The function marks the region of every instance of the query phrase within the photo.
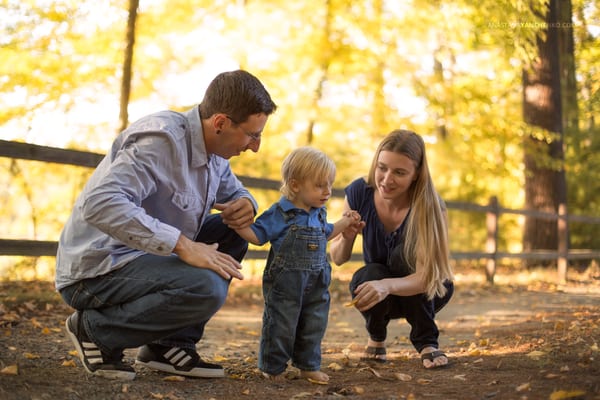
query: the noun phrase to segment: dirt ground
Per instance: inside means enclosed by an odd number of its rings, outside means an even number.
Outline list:
[[[266,381],[255,368],[261,323],[262,301],[259,285],[240,282],[234,283],[226,305],[208,324],[204,339],[198,344],[198,351],[204,358],[223,364],[227,374],[225,379],[184,379],[138,367],[136,379],[127,383],[88,376],[82,367],[64,330],[64,320],[72,312],[60,299],[49,282],[0,282],[0,399],[85,399],[94,400],[117,399],[389,399],[600,399],[600,277],[589,275],[560,287],[531,277],[524,284],[512,275],[491,287],[467,274],[457,274],[456,293],[448,306],[439,313],[438,322],[441,332],[441,346],[447,353],[452,363],[449,368],[425,371],[408,340],[409,326],[403,321],[390,324],[388,338],[388,364],[370,364],[359,360],[366,341],[362,319],[355,309],[342,306],[348,299],[347,282],[338,279],[333,283],[330,321],[324,342],[322,368],[331,378],[326,386],[298,379],[292,368],[281,382]],[[134,349],[126,351],[126,360],[133,361],[136,353]]]

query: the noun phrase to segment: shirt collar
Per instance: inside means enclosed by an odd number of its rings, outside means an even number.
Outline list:
[[[282,196],[279,203],[283,211],[286,212],[293,210],[299,210],[305,213],[310,214],[316,212],[320,209],[318,208],[314,208],[314,207],[310,209],[310,213],[305,210],[297,207],[288,199],[284,196]]]
[[[188,110],[183,113],[188,121],[190,132],[191,153],[192,167],[198,167],[208,163],[209,155],[207,154],[202,127],[199,111],[199,106],[196,106],[189,110]]]

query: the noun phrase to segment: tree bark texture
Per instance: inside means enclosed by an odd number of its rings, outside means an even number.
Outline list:
[[[126,45],[123,66],[123,73],[121,87],[120,108],[119,119],[120,123],[119,132],[123,130],[127,127],[129,122],[128,109],[131,89],[132,71],[133,59],[135,40],[135,29],[139,4],[139,0],[130,0],[126,35]]]
[[[524,120],[533,129],[524,139],[525,189],[525,201],[527,209],[556,213],[560,204],[566,204],[566,184],[564,168],[563,131],[559,45],[558,0],[550,0],[545,17],[546,26],[545,37],[537,38],[538,57],[523,73],[523,108]],[[525,220],[523,243],[523,250],[527,251],[558,248],[557,221],[528,216]]]

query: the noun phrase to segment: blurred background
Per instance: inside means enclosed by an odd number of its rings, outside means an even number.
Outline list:
[[[434,183],[445,201],[488,206],[496,198],[500,207],[556,214],[562,205],[570,214],[587,217],[568,222],[568,247],[575,249],[600,249],[600,228],[596,220],[600,219],[600,29],[600,3],[596,0],[482,0],[478,2],[433,0],[304,0],[294,1],[272,0],[0,0],[0,139],[105,154],[119,130],[141,116],[164,109],[185,110],[200,102],[205,88],[218,72],[243,68],[260,78],[279,107],[264,131],[260,153],[245,153],[231,161],[237,175],[279,181],[281,161],[295,147],[309,144],[326,152],[337,164],[336,188],[342,188],[356,178],[366,175],[376,146],[384,135],[396,128],[410,129],[425,137]],[[0,238],[56,241],[75,200],[92,169],[0,156]],[[513,214],[500,214],[496,251],[515,253],[558,248],[557,220]],[[485,251],[487,237],[486,214],[450,208],[450,232],[452,252]],[[0,256],[0,280],[53,280],[55,259],[51,257]],[[510,268],[554,267],[557,260],[503,259]],[[250,189],[264,209],[279,197],[276,190]],[[265,260],[247,260],[247,274],[259,276]],[[569,262],[572,268],[583,269],[599,261],[590,257]],[[341,198],[334,198],[329,205],[331,219],[339,217]],[[455,267],[478,266],[483,260],[455,261]]]

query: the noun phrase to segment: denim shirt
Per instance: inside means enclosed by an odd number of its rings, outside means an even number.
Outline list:
[[[256,201],[233,174],[227,160],[206,152],[198,106],[183,113],[164,111],[147,116],[133,123],[116,138],[111,150],[99,164],[76,201],[72,212],[60,236],[56,265],[56,288],[60,289],[80,280],[105,274],[122,266],[145,253],[167,256],[171,254],[181,233],[192,240],[199,231],[203,221],[209,213],[215,202],[225,202],[242,197],[249,198],[257,210]]]
[[[323,229],[326,239],[330,236],[333,230],[333,224],[326,221],[326,213],[324,208],[311,208],[310,212],[296,207],[291,201],[282,196],[279,201],[275,203],[267,210],[260,215],[251,226],[251,228],[259,239],[260,245],[270,241],[271,247],[274,251],[278,251],[281,244],[290,226],[294,224],[298,225]],[[290,219],[286,219],[282,213],[291,213],[295,216]],[[320,215],[324,215],[325,220],[321,219]]]

